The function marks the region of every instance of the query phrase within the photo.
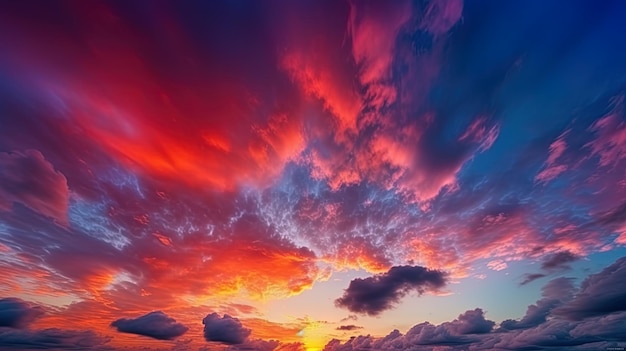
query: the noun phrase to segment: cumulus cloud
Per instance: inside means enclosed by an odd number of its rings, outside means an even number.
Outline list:
[[[584,280],[579,291],[571,301],[555,310],[555,314],[571,320],[579,320],[590,317],[603,315],[615,312],[626,311],[626,291],[623,287],[626,280],[626,257],[622,257],[615,262],[598,273],[591,275]]]
[[[19,203],[45,216],[55,219],[61,223],[67,223],[67,212],[69,201],[69,192],[65,176],[56,170],[50,162],[46,160],[39,150],[27,150],[26,151],[0,152],[0,210],[10,210],[13,203]]]
[[[188,328],[174,319],[168,316],[164,313],[160,311],[155,311],[133,319],[121,318],[111,323],[111,326],[116,328],[120,332],[142,335],[161,340],[170,340],[182,335],[188,330]]]
[[[4,298],[0,300],[0,327],[19,328],[24,328],[36,319],[43,314],[43,308],[31,304],[18,298]]]
[[[477,309],[467,311],[463,314],[459,315],[457,319],[450,323],[450,328],[459,334],[482,334],[490,332],[493,328],[495,324],[495,322],[485,319],[484,312],[481,308],[475,308]]]
[[[554,308],[571,299],[575,290],[571,279],[562,277],[550,281],[542,289],[542,299],[538,300],[535,304],[529,306],[524,317],[520,320],[506,320],[501,323],[501,328],[509,330],[516,329],[522,329],[534,327],[545,322],[547,317]]]
[[[373,315],[377,315],[384,311],[389,309],[403,297],[411,291],[415,291],[421,294],[429,290],[433,291],[443,287],[446,283],[446,275],[443,271],[432,270],[419,266],[394,266],[387,272],[363,279],[359,278],[352,280],[342,296],[335,301],[336,306],[346,308],[352,312]]]
[[[396,330],[381,338],[360,335],[345,342],[338,340],[332,340],[325,346],[324,351],[347,351],[376,350],[380,351],[485,350],[542,350],[546,349],[565,350],[598,350],[610,347],[623,347],[626,340],[626,313],[623,308],[624,297],[618,293],[626,264],[626,257],[620,259],[599,273],[589,276],[578,291],[573,284],[573,279],[563,277],[551,280],[542,288],[542,298],[529,307],[524,317],[519,320],[507,320],[501,323],[499,329],[493,330],[494,322],[485,319],[482,309],[469,310],[462,314],[455,320],[436,325],[426,322],[415,325],[404,335]]]
[[[389,351],[476,350],[541,350],[549,348],[557,350],[594,350],[603,349],[608,346],[623,346],[624,336],[624,314],[612,316],[596,317],[589,321],[578,323],[557,319],[551,319],[542,324],[524,329],[514,330],[501,330],[469,335],[461,335],[454,327],[454,321],[436,325],[425,322],[414,326],[404,335],[397,330],[382,338],[378,338],[370,336],[357,336],[343,343],[338,340],[332,340],[325,346],[324,351],[357,351],[368,350]]]
[[[238,319],[226,314],[221,318],[217,313],[211,313],[204,318],[202,322],[204,325],[204,336],[207,341],[221,342],[227,344],[243,344],[247,339],[251,332],[251,330],[244,327]]]

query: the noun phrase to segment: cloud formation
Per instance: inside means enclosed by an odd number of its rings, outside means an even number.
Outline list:
[[[570,269],[569,263],[577,261],[580,257],[574,254],[569,251],[563,251],[556,253],[549,256],[542,262],[541,268],[549,271]]]
[[[566,302],[572,299],[575,290],[572,279],[562,277],[549,281],[542,289],[542,299],[538,300],[535,304],[529,306],[524,317],[520,320],[506,320],[501,323],[500,327],[507,330],[520,329],[524,329],[537,326],[545,322],[547,317],[552,311],[555,308],[562,305]]]
[[[133,319],[123,318],[116,320],[111,323],[111,326],[116,328],[120,332],[142,335],[161,340],[171,340],[184,334],[189,328],[160,311],[155,311]]]
[[[67,212],[69,201],[69,193],[66,177],[55,169],[51,163],[45,159],[41,152],[37,150],[25,150],[27,151],[0,152],[0,210],[10,210],[13,203],[19,203],[43,215],[54,219],[63,224],[67,223]]]
[[[338,327],[337,326],[336,330],[343,331],[352,331],[360,329],[363,329],[363,327],[355,325],[342,325]]]
[[[421,295],[428,291],[434,291],[445,286],[446,282],[446,274],[440,271],[432,270],[419,266],[393,266],[386,272],[363,279],[359,278],[352,280],[342,296],[334,301],[337,307],[347,308],[351,312],[367,314],[373,316],[393,307],[397,303],[407,294],[414,291]]]
[[[5,348],[11,350],[39,350],[43,349],[58,350],[112,350],[106,345],[111,339],[88,330],[67,330],[55,328],[39,330],[0,330],[0,348]]]
[[[18,328],[25,328],[44,313],[41,307],[31,304],[18,298],[4,298],[0,300],[0,327]]]
[[[542,298],[528,308],[525,316],[519,320],[504,320],[497,329],[493,329],[495,323],[484,318],[484,312],[480,309],[466,311],[453,321],[435,325],[426,322],[415,325],[404,334],[396,330],[381,338],[369,336],[357,336],[343,343],[339,340],[332,340],[325,346],[324,351],[346,351],[369,350],[391,351],[462,350],[538,350],[549,349],[594,350],[612,347],[623,347],[626,340],[624,331],[626,314],[617,301],[623,301],[617,293],[616,280],[620,279],[626,256],[596,274],[590,275],[577,290],[574,286],[572,278],[558,278],[552,280],[542,288]],[[598,302],[590,297],[591,292]]]
[[[204,325],[204,338],[208,341],[220,342],[226,344],[243,344],[247,339],[251,332],[251,330],[244,327],[239,320],[226,314],[222,318],[216,313],[211,313],[205,317],[202,321]]]
[[[615,262],[598,273],[588,276],[582,283],[580,289],[572,300],[566,304],[555,309],[554,313],[559,316],[564,317],[570,320],[580,320],[591,317],[597,316],[601,316],[615,312],[619,312],[626,311],[626,291],[621,289],[622,283],[626,278],[626,257],[622,257]]]
[[[88,328],[113,335],[114,346],[139,340],[149,347],[163,342],[111,331],[110,322],[125,316],[119,313],[164,310],[199,336],[199,309],[239,317],[250,333],[245,342],[231,348],[267,348],[276,343],[255,341],[257,337],[296,340],[299,326],[260,321],[266,309],[244,307],[298,295],[316,300],[303,308],[329,302],[317,290],[333,271],[383,273],[381,281],[362,279],[338,299],[340,307],[375,315],[400,304],[407,291],[421,291],[408,279],[390,276],[390,269],[407,263],[449,273],[446,278],[464,290],[479,273],[487,285],[525,263],[544,268],[524,277],[526,282],[562,273],[577,258],[611,255],[626,246],[624,201],[626,197],[623,93],[626,56],[624,5],[616,1],[597,6],[585,1],[569,3],[567,9],[541,1],[484,3],[458,0],[392,1],[201,1],[146,3],[139,9],[130,2],[101,0],[90,3],[57,1],[36,7],[22,1],[0,3],[0,284],[7,296],[27,296],[55,304],[54,313],[34,325]],[[577,344],[601,335],[615,339],[618,314],[590,316],[604,309],[620,309],[608,299],[591,311],[581,295],[581,307],[556,298],[543,297],[503,333],[485,332],[491,324],[482,311],[471,310],[443,327],[426,323],[413,331],[407,347],[428,348],[427,342],[448,342],[436,347],[461,348],[483,339],[482,348],[548,347],[551,339]],[[352,343],[363,348],[403,347],[406,340],[393,333],[383,341],[363,337]],[[586,333],[594,321],[610,332]],[[184,349],[192,348],[182,337],[170,343]],[[582,259],[574,266],[586,269],[596,263]],[[481,306],[492,314],[496,298]],[[451,307],[467,294],[450,295]],[[404,315],[398,325],[418,323]],[[522,289],[532,292],[540,286],[527,284]],[[324,328],[331,335],[339,324]]]
[[[469,334],[480,334],[489,333],[493,329],[495,322],[485,319],[484,312],[481,308],[477,308],[473,310],[469,310],[462,314],[458,316],[458,318],[450,323],[450,328],[457,333],[462,335]]]

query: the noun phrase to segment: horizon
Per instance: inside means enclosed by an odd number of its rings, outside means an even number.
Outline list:
[[[407,0],[387,1],[345,0],[120,1],[0,1],[0,349],[13,350],[383,351],[540,350],[626,350],[626,21],[626,1],[568,1]]]

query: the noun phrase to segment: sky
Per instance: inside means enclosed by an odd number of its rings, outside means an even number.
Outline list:
[[[364,0],[68,1],[0,1],[0,350],[212,350],[216,351],[622,350],[626,347],[626,27],[626,1]]]

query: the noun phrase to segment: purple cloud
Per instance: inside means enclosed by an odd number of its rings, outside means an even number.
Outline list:
[[[535,304],[529,306],[525,315],[521,320],[506,320],[501,323],[501,328],[507,330],[520,329],[524,329],[537,326],[545,322],[547,317],[554,308],[571,299],[575,290],[571,279],[562,277],[552,280],[543,287],[542,292],[542,299],[538,300]]]
[[[342,325],[338,327],[337,326],[336,330],[345,331],[352,331],[354,330],[363,329],[363,327],[354,325]]]
[[[227,344],[241,344],[245,342],[252,331],[244,327],[238,319],[225,314],[222,318],[216,313],[212,313],[205,317],[202,322],[204,325],[204,336],[207,341],[221,342]]]
[[[54,328],[39,330],[0,330],[0,349],[11,350],[39,350],[43,349],[62,350],[113,350],[105,345],[110,341],[110,338],[99,335],[92,331],[86,330],[66,330]]]
[[[54,169],[53,165],[45,159],[41,152],[34,150],[0,153],[0,210],[10,210],[13,203],[19,203],[45,216],[55,219],[61,223],[67,223],[67,212],[69,200],[69,194],[66,177]]]
[[[525,285],[535,280],[542,278],[546,276],[546,274],[538,273],[533,273],[531,274],[525,274],[522,282],[520,282],[520,285]]]
[[[542,269],[550,271],[555,270],[561,270],[570,269],[569,263],[577,261],[581,256],[576,255],[571,252],[566,250],[567,251],[562,251],[551,255],[546,258],[543,262],[541,266]]]
[[[182,335],[188,330],[188,328],[174,319],[168,316],[164,313],[160,311],[155,311],[134,319],[121,318],[111,323],[111,326],[116,328],[120,332],[135,334],[149,337],[161,340],[170,340]]]
[[[343,296],[335,300],[336,306],[346,308],[352,312],[361,313],[365,313],[371,315],[377,315],[385,310],[389,309],[403,297],[411,291],[417,291],[420,295],[428,290],[436,290],[443,287],[446,283],[446,275],[443,271],[432,270],[419,266],[396,266],[391,268],[388,272],[362,279],[358,278],[351,281],[348,288],[344,292]]]
[[[555,278],[542,288],[542,298],[528,308],[525,316],[520,320],[508,320],[501,323],[500,328],[493,330],[493,322],[486,320],[481,309],[466,311],[453,321],[436,325],[426,322],[415,325],[404,335],[396,330],[381,338],[369,336],[357,336],[344,343],[338,340],[332,340],[325,346],[324,351],[348,351],[367,350],[390,351],[472,350],[602,350],[615,347],[624,348],[626,339],[626,312],[620,309],[619,301],[624,301],[623,295],[615,294],[620,286],[619,282],[624,280],[624,269],[626,265],[626,256],[597,274],[589,276],[583,283],[579,291],[574,288],[571,278]],[[586,317],[584,319],[571,317]]]
[[[457,319],[450,323],[450,328],[459,334],[480,334],[489,333],[493,329],[495,322],[485,319],[484,313],[483,309],[477,308],[476,309],[467,311],[459,316]]]
[[[624,283],[626,280],[626,257],[622,257],[599,273],[591,275],[585,279],[581,285],[580,291],[576,294],[575,298],[568,303],[554,310],[555,315],[564,317],[570,320],[579,320],[595,316],[600,316],[616,312],[626,311],[626,289],[624,289]]]
[[[18,298],[4,298],[0,300],[0,327],[20,328],[24,328],[36,319],[43,314],[43,310],[40,306],[35,306]]]

